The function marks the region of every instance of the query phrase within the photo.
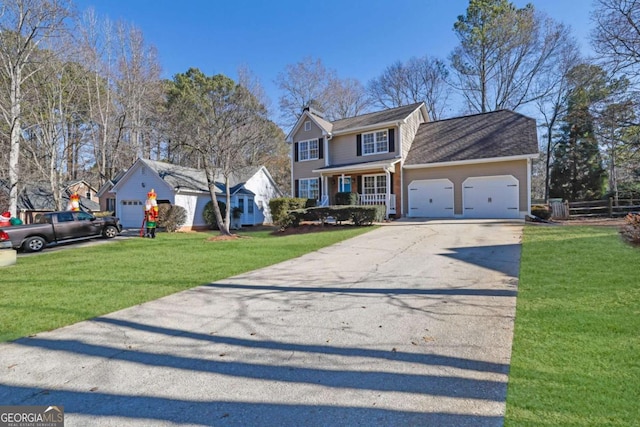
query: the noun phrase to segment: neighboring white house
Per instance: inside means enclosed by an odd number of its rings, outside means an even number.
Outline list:
[[[207,225],[203,217],[204,207],[211,199],[204,171],[146,159],[138,159],[110,190],[116,197],[116,214],[125,228],[134,228],[141,227],[144,215],[144,205],[148,192],[152,189],[156,191],[158,203],[169,203],[184,207],[187,212],[187,219],[181,230],[206,229]],[[244,168],[230,178],[231,206],[238,207],[243,211],[239,222],[243,225],[256,225],[272,222],[269,206],[270,199],[283,196],[265,166]],[[226,203],[226,193],[222,177],[216,178],[216,193],[218,200]]]

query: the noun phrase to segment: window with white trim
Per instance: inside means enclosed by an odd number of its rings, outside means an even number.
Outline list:
[[[310,131],[311,129],[311,123],[310,121],[306,121],[304,124],[304,130],[306,131]]]
[[[386,174],[380,175],[367,175],[363,176],[363,194],[386,194]]]
[[[318,178],[310,178],[308,179],[300,179],[298,186],[298,197],[302,198],[315,199],[319,199],[319,182]]]
[[[298,142],[298,161],[317,160],[319,157],[319,152],[318,139],[304,141]]]
[[[389,145],[388,130],[373,132],[372,133],[362,134],[362,151],[363,155],[369,155],[381,153],[389,153]]]

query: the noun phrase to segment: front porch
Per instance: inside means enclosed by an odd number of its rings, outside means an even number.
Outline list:
[[[386,218],[392,215],[396,216],[399,211],[399,198],[395,196],[399,193],[399,176],[396,172],[396,163],[399,171],[399,161],[394,160],[373,164],[330,167],[314,171],[321,174],[320,183],[323,196],[319,203],[324,206],[336,204],[336,194],[340,192],[349,192],[358,194],[357,203],[361,205],[386,205]]]

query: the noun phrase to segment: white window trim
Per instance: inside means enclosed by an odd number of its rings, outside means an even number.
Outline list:
[[[361,137],[362,151],[362,156],[374,155],[378,154],[389,153],[389,130],[378,130],[371,132],[363,133]],[[385,132],[387,137],[386,146],[386,150],[382,150],[378,151],[378,147],[377,134]],[[370,153],[365,153],[365,144],[364,140],[366,135],[373,135],[373,145],[374,151]]]
[[[298,192],[297,197],[311,199],[319,199],[320,195],[320,185],[319,178],[315,177],[316,178],[302,178],[298,180]],[[309,183],[313,181],[317,182],[316,183],[317,193],[317,197],[309,197],[310,195],[310,188],[309,184],[307,184],[306,193],[307,194],[303,196],[301,191],[302,191],[303,182]]]
[[[304,131],[310,131],[311,129],[311,122],[309,121],[305,121],[304,124]]]
[[[386,194],[386,187],[388,183],[385,181],[385,185],[384,190],[383,192],[379,192],[377,191],[379,187],[378,186],[377,178],[375,179],[376,183],[375,187],[376,191],[375,193],[365,193],[365,189],[366,187],[365,185],[366,177],[385,177],[386,181],[387,177],[386,174],[369,174],[367,175],[362,175],[362,189],[360,189],[362,195],[363,194]]]
[[[298,162],[302,162],[315,160],[319,160],[319,143],[318,139],[309,139],[311,140],[298,141]],[[315,143],[316,145],[315,153],[316,151],[315,157],[311,157],[311,153],[312,149],[309,147],[311,143]],[[307,153],[308,157],[303,159],[302,153],[304,152]],[[305,143],[307,148],[303,152],[302,147]]]

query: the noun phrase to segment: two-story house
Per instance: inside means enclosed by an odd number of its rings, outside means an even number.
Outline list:
[[[424,102],[329,122],[313,109],[305,109],[287,138],[292,150],[292,196],[316,199],[320,205],[334,204],[336,192],[358,192],[360,204],[386,204],[388,216],[402,217],[461,218],[522,218],[530,212],[531,160],[539,155],[535,121],[520,114],[504,110],[430,122]]]

